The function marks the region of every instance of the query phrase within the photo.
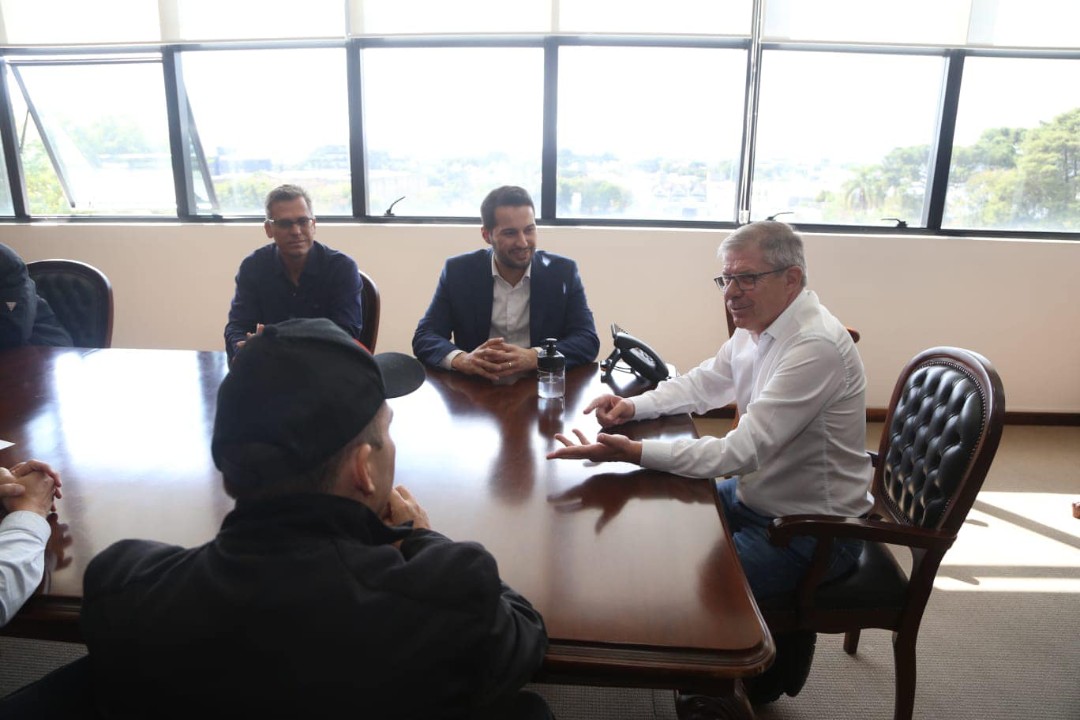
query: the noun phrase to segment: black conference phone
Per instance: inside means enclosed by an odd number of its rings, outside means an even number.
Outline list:
[[[601,364],[602,370],[606,373],[610,373],[621,358],[633,373],[651,382],[659,382],[669,378],[668,366],[650,346],[625,331],[616,324],[612,322],[611,329],[614,345],[613,351]]]

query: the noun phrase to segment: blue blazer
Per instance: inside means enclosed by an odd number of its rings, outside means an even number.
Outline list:
[[[453,257],[446,261],[430,306],[416,328],[412,342],[414,354],[424,363],[435,366],[455,348],[470,352],[489,338],[493,303],[492,250],[488,248]],[[538,250],[534,255],[530,275],[530,340],[532,348],[540,346],[545,338],[558,338],[557,348],[564,355],[570,367],[594,362],[599,350],[599,341],[576,264],[568,258]]]

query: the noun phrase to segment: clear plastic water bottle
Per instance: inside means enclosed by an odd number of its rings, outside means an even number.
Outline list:
[[[543,348],[539,355],[537,364],[538,372],[538,394],[540,398],[563,398],[565,393],[565,375],[566,361],[565,356],[558,352],[556,348],[557,339],[549,338],[544,341]]]

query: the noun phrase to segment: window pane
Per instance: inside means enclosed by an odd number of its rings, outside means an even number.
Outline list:
[[[557,216],[574,217],[733,221],[735,216],[736,183],[740,152],[746,60],[746,51],[692,48],[659,48],[565,47],[560,49],[557,194]]]
[[[12,45],[158,42],[161,38],[157,3],[144,0],[38,0],[0,0],[6,44]]]
[[[399,197],[406,196],[394,209],[396,215],[478,217],[480,202],[492,188],[506,184],[523,186],[531,193],[539,210],[543,100],[543,50],[536,48],[381,48],[362,50],[365,108],[364,124],[367,150],[367,185],[369,214],[380,215]]]
[[[973,0],[973,19],[970,43],[975,44],[1003,46],[1080,48],[1080,4],[1072,0]]]
[[[947,227],[1056,231],[1080,229],[1080,60],[1055,60],[996,58],[968,58],[965,63],[943,225]]]
[[[451,2],[444,0],[362,0],[361,22],[351,30],[355,34],[379,35],[396,34],[409,34],[494,33],[547,33],[551,26],[551,0],[458,0]]]
[[[13,66],[12,75],[21,78],[30,102],[29,106],[14,79],[10,82],[17,129],[23,139],[21,155],[27,185],[29,212],[35,215],[74,214],[175,215],[176,207],[170,156],[162,70],[159,62],[34,65]],[[44,140],[30,110],[35,110],[44,132]]]
[[[751,211],[752,219],[761,219],[783,211],[794,214],[781,218],[795,223],[896,224],[881,218],[900,218],[912,226],[923,224],[927,176],[935,137],[945,60],[935,57],[835,53],[768,51],[764,52]]]
[[[345,53],[344,49],[315,49],[185,52],[181,59],[189,101],[220,207],[198,207],[199,214],[262,215],[265,194],[281,183],[297,183],[310,192],[317,215],[352,215]],[[203,195],[201,177],[194,178],[197,196]]]
[[[748,37],[750,33],[752,0],[668,0],[664,2],[645,2],[629,3],[624,0],[560,0],[559,5],[559,32],[661,34],[730,35]]]
[[[175,14],[169,33],[176,35],[175,40],[209,40],[287,38],[343,38],[346,33],[346,11],[342,0],[306,0],[302,3],[289,0],[172,0]]]
[[[970,0],[906,0],[902,2],[887,2],[860,0],[769,0],[766,4],[764,35],[769,40],[817,41],[912,44],[963,45],[967,40]]]

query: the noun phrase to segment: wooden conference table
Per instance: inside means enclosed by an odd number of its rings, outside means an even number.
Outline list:
[[[506,386],[433,369],[416,393],[390,401],[395,413],[391,431],[397,445],[397,483],[407,485],[428,512],[434,528],[457,540],[479,540],[497,557],[502,577],[544,613],[551,641],[542,681],[684,689],[731,696],[738,678],[761,673],[775,652],[717,511],[711,482],[676,477],[627,465],[545,460],[555,433],[578,427],[591,436],[599,429],[594,418],[580,412],[586,403],[603,390],[635,395],[646,387],[629,375],[616,372],[605,386],[595,364],[569,372],[565,401],[539,401],[534,377]],[[136,536],[193,547],[211,539],[234,502],[225,494],[209,453],[217,389],[227,370],[224,353],[162,350],[24,348],[0,352],[0,439],[16,443],[0,452],[0,466],[35,457],[49,462],[62,473],[64,485],[43,587],[4,631],[22,636],[77,641],[82,575],[91,557],[115,541]],[[624,431],[634,438],[692,438],[694,429],[688,416],[630,424]]]

